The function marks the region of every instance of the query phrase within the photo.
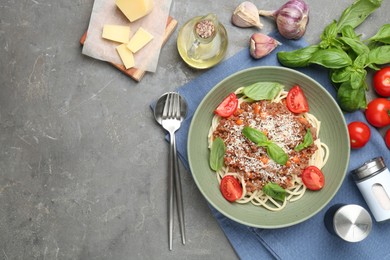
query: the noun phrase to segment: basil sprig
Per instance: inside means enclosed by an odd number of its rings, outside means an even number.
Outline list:
[[[271,182],[262,187],[262,191],[267,195],[275,199],[283,202],[285,200],[286,192],[284,189],[277,184],[272,182]]]
[[[365,109],[367,105],[366,97],[366,93],[368,86],[366,82],[367,70],[369,68],[379,70],[381,65],[390,63],[390,29],[390,25],[386,24],[381,27],[374,36],[364,41],[360,40],[360,35],[357,35],[354,30],[359,25],[372,13],[381,6],[382,0],[356,0],[353,4],[343,11],[338,21],[334,21],[325,27],[321,35],[319,44],[309,46],[289,52],[281,52],[277,53],[278,59],[281,64],[288,67],[304,67],[312,64],[316,64],[324,67],[330,69],[330,77],[334,84],[337,90],[337,99],[340,106],[344,111],[350,112],[361,109]]]
[[[247,126],[245,126],[242,131],[243,135],[253,142],[257,144],[258,146],[265,147],[267,153],[269,157],[277,163],[283,165],[285,165],[288,159],[288,155],[285,153],[283,149],[276,144],[270,140],[269,140],[265,134],[258,130]]]
[[[307,131],[304,137],[303,142],[297,145],[294,149],[294,150],[298,152],[312,145],[313,143],[313,138],[310,129],[307,129]]]
[[[248,97],[252,99],[257,101],[260,100],[271,100],[276,97],[276,95],[285,87],[281,84],[276,82],[257,82],[248,86],[247,86],[243,89],[243,93]]]
[[[212,143],[209,161],[211,169],[215,170],[213,171],[217,171],[219,170],[223,167],[224,163],[224,157],[226,150],[225,144],[224,144],[223,140],[219,137],[217,137]]]

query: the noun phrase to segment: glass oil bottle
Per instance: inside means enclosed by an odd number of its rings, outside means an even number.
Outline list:
[[[227,32],[223,25],[218,20],[216,15],[211,13],[205,16],[198,16],[186,22],[180,30],[178,35],[177,46],[179,53],[183,60],[190,66],[194,68],[201,69],[209,68],[220,62],[225,56],[228,44]]]

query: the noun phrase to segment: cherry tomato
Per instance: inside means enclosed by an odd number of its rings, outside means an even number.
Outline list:
[[[220,103],[214,112],[216,114],[222,117],[228,117],[232,115],[236,110],[238,106],[238,101],[237,97],[235,93],[231,93]]]
[[[386,126],[390,124],[390,100],[388,100],[384,98],[378,98],[371,100],[368,105],[365,113],[367,121],[372,125],[376,127],[382,127]]]
[[[370,138],[370,133],[371,135],[370,129],[365,123],[357,121],[349,123],[348,125],[348,129],[350,140],[351,148],[361,148],[366,145]]]
[[[384,139],[387,147],[388,147],[389,150],[390,148],[390,127],[386,132]]]
[[[227,175],[222,178],[220,185],[220,189],[222,194],[225,199],[231,202],[233,202],[240,198],[241,198],[243,191],[242,192],[242,187],[238,180],[234,177],[230,175]]]
[[[390,67],[383,67],[383,68],[376,72],[373,77],[373,85],[376,92],[380,95],[386,97],[390,97]]]
[[[301,175],[302,180],[305,186],[310,190],[319,190],[323,188],[325,181],[324,175],[323,174],[320,169],[315,166],[309,166],[307,167],[306,167]]]
[[[299,113],[308,112],[309,108],[307,100],[301,88],[297,85],[296,85],[292,87],[288,93],[286,101],[287,103],[287,107],[291,112],[295,113]]]

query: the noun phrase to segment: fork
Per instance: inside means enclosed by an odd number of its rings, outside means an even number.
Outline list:
[[[182,238],[182,243],[185,244],[185,235],[184,214],[183,205],[181,184],[177,156],[176,147],[175,132],[180,128],[181,122],[180,98],[178,93],[170,92],[167,96],[164,107],[162,115],[162,122],[161,120],[162,127],[168,131],[170,136],[169,166],[169,249],[172,250],[173,230],[174,193],[174,189],[176,189],[176,199],[180,225],[180,229]]]

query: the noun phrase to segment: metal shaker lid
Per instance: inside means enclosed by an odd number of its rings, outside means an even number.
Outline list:
[[[351,242],[358,242],[366,238],[370,232],[372,228],[372,221],[371,217],[367,211],[362,207],[358,205],[351,204],[343,206],[337,210],[334,216],[333,221],[333,226],[334,230],[339,237],[346,241]]]
[[[356,169],[351,171],[351,173],[355,181],[358,181],[370,176],[383,169],[386,167],[384,162],[383,157],[376,157],[364,163],[363,165]]]

